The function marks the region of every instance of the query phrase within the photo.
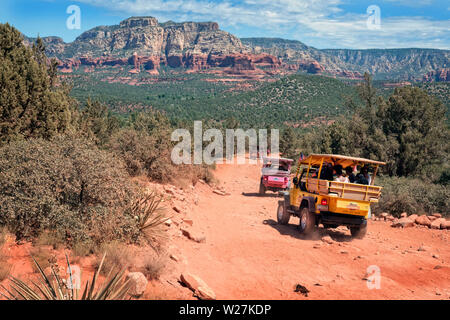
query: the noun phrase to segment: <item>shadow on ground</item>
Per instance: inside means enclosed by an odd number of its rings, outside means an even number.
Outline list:
[[[242,195],[248,197],[268,197],[277,198],[282,196],[276,193],[267,193],[263,195],[262,195],[258,193],[250,193],[242,192]]]
[[[282,235],[286,235],[301,240],[311,240],[315,241],[319,240],[324,236],[329,235],[334,241],[339,242],[350,242],[352,239],[351,235],[347,234],[347,229],[346,231],[335,229],[325,229],[322,227],[318,227],[312,234],[308,235],[301,234],[298,230],[298,225],[293,224],[281,225],[276,221],[272,219],[267,219],[263,221],[263,224],[267,225],[273,228],[278,231]]]

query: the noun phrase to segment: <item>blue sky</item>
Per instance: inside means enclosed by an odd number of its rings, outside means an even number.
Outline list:
[[[56,0],[0,0],[0,23],[9,22],[28,36],[45,36],[54,35],[62,37],[66,42],[72,41],[84,31],[99,25],[113,25],[130,16],[148,15],[156,17],[161,23],[168,20],[181,21],[217,21],[221,28],[240,37],[279,37],[298,40],[318,48],[383,48],[420,47],[450,49],[450,2],[445,0],[362,0],[358,1],[348,0],[170,0],[80,0],[76,1]],[[66,21],[69,16],[66,12],[68,5],[78,5],[81,10],[81,30],[69,30],[66,26]],[[374,28],[367,25],[368,16],[367,8],[373,4],[380,8],[380,28]]]

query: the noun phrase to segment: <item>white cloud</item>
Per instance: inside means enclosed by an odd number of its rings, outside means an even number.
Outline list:
[[[228,0],[217,2],[206,0],[78,0],[81,2],[131,15],[152,15],[163,21],[169,19],[179,21],[189,20],[200,21],[217,21],[223,28],[244,25],[259,28],[266,30],[268,36],[291,34],[293,29],[298,30],[293,37],[306,43],[321,48],[325,47],[366,48],[421,47],[434,47],[450,49],[450,20],[433,21],[423,17],[399,17],[381,18],[381,30],[369,30],[366,23],[367,19],[366,13],[356,14],[346,14],[340,7],[342,0]],[[423,0],[415,3],[424,5],[431,0]],[[386,0],[385,1],[402,3],[406,0]]]

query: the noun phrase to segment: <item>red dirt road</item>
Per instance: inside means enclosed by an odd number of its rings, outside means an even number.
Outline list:
[[[257,196],[260,169],[260,165],[218,165],[215,175],[230,196],[221,196],[213,193],[208,185],[198,183],[193,192],[199,196],[198,206],[193,205],[187,217],[193,219],[195,229],[201,231],[206,237],[206,243],[196,243],[182,236],[174,239],[175,245],[187,261],[185,270],[202,278],[215,293],[218,299],[450,299],[450,234],[448,230],[432,230],[417,227],[401,229],[392,228],[388,222],[370,221],[368,235],[362,240],[353,240],[346,228],[326,230],[320,228],[313,239],[306,239],[297,232],[298,218],[292,218],[288,226],[281,226],[276,223],[276,210],[279,198],[269,192],[266,197]],[[380,289],[368,289],[365,277],[367,268],[373,265],[379,267],[381,275]],[[293,291],[296,284],[301,284],[310,291],[307,297]],[[335,242],[329,245],[321,240],[321,236],[329,234]],[[418,247],[423,247],[426,251],[419,251]]]

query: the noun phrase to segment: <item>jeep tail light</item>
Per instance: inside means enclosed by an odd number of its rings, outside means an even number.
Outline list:
[[[322,199],[321,201],[321,205],[325,206],[328,205],[327,199]]]
[[[267,181],[269,179],[267,178],[269,177],[265,176],[264,175],[263,180]]]

